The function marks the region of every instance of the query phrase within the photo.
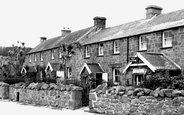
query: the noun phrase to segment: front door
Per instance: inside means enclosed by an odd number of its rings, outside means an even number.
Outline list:
[[[140,85],[143,81],[143,75],[135,75],[134,80],[134,82],[136,86]]]
[[[102,84],[102,73],[96,73],[96,86],[95,89],[98,85]]]

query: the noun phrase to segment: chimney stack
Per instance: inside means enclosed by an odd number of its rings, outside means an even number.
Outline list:
[[[146,19],[149,19],[156,15],[160,15],[162,10],[162,7],[161,7],[154,5],[149,5],[151,6],[146,7]]]
[[[102,29],[106,28],[106,18],[105,17],[101,17],[97,16],[93,18],[94,22],[94,27],[96,27],[96,30]]]
[[[47,37],[40,37],[40,43],[45,42],[43,41],[47,40]]]
[[[71,33],[71,30],[69,28],[65,28],[65,26],[61,31],[61,35],[62,37],[66,36]]]

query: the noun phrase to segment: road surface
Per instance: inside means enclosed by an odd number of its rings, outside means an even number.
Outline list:
[[[75,110],[64,109],[64,108],[60,110],[51,108],[52,107],[43,107],[42,105],[42,107],[30,105],[24,105],[20,103],[8,101],[9,100],[0,100],[0,110],[1,114],[3,113],[5,115],[98,115],[100,114],[96,114],[87,112],[85,111],[89,109],[86,107],[85,107]]]

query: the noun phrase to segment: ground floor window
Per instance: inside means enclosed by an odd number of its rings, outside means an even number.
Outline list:
[[[135,85],[141,85],[139,84],[143,83],[143,75],[134,75],[134,79],[133,80]]]
[[[120,68],[113,68],[113,79],[114,83],[120,83]]]
[[[67,67],[67,73],[69,79],[72,75],[72,68],[71,67]]]

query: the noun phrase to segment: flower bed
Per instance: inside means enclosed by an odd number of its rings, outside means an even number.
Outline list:
[[[40,83],[33,83],[29,84],[26,88],[26,84],[22,83],[18,83],[20,84],[15,84],[10,86],[9,96],[10,100],[17,101],[28,104],[32,104],[42,106],[50,106],[58,108],[62,108],[75,109],[80,108],[82,105],[82,88],[76,86],[70,85],[64,86],[66,85],[61,86],[51,83],[52,84]]]
[[[131,88],[126,88],[122,86],[113,87],[109,89],[104,85],[102,85],[91,91],[89,97],[90,101],[89,102],[89,107],[91,111],[99,113],[111,114],[116,114],[127,115],[131,114],[136,115],[161,115],[159,114],[166,115],[174,114],[179,115],[184,114],[184,90],[161,89],[157,89],[153,91],[148,89],[142,88],[135,88],[137,89]]]

